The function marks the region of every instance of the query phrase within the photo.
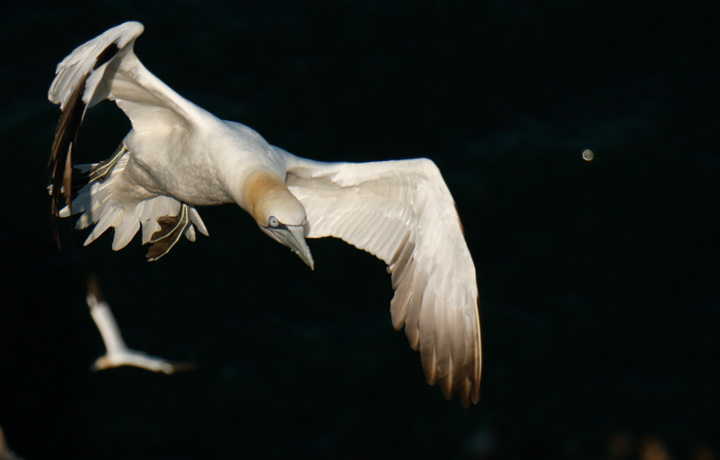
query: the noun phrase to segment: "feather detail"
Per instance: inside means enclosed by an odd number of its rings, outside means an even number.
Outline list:
[[[424,159],[370,163],[321,163],[296,157],[283,151],[288,165],[287,182],[292,193],[301,201],[307,212],[307,238],[334,236],[375,255],[387,263],[395,291],[390,308],[393,326],[397,329],[404,327],[410,347],[419,351],[427,381],[431,384],[438,383],[445,397],[458,394],[464,406],[478,402],[481,364],[480,335],[475,269],[466,244],[454,202],[437,168],[430,160]]]

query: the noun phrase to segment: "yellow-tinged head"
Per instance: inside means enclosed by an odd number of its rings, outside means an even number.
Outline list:
[[[268,172],[260,172],[252,176],[246,181],[244,193],[245,201],[248,211],[256,221],[261,230],[280,243],[288,247],[294,252],[313,270],[314,262],[309,249],[305,241],[304,228],[306,217],[305,209],[296,197],[291,193],[282,179],[276,175]]]

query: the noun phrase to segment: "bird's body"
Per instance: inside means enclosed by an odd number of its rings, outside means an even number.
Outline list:
[[[110,227],[116,228],[112,249],[124,248],[142,226],[142,242],[152,244],[148,257],[154,261],[167,253],[183,235],[194,242],[196,229],[208,235],[195,206],[235,203],[254,217],[261,230],[299,255],[311,268],[314,262],[304,238],[335,236],[386,261],[396,292],[390,307],[395,328],[405,327],[412,348],[420,350],[429,383],[439,381],[446,397],[457,391],[465,405],[478,400],[480,373],[480,338],[475,271],[453,200],[435,164],[426,159],[362,163],[322,163],[298,157],[270,144],[250,127],[220,119],[178,95],[143,66],[133,52],[134,41],[144,31],[140,23],[129,22],[109,30],[80,47],[60,63],[48,97],[63,108],[50,161],[53,174],[53,215],[57,218],[82,213],[77,225],[80,229],[96,224],[86,241],[87,245]],[[113,100],[129,117],[133,126],[110,161],[80,167],[82,173],[74,179],[72,159],[78,130],[87,108],[105,99]],[[72,181],[80,178],[87,183],[81,189]],[[63,195],[68,206],[60,210]]]
[[[246,140],[251,133],[253,138],[257,134],[240,124],[209,119],[210,123],[192,127],[181,134],[171,131],[157,139],[132,130],[122,143],[133,153],[129,159],[122,181],[125,186],[132,189],[139,187],[136,198],[128,205],[135,206],[138,202],[153,196],[164,195],[172,196],[185,203],[195,206],[215,205],[235,202],[247,210],[243,186],[249,173],[262,169],[282,177],[286,174],[284,164],[275,151],[261,157],[253,156]],[[258,141],[251,144],[254,148],[263,141],[258,135]]]
[[[123,142],[133,154],[126,169],[128,185],[141,187],[154,195],[170,195],[183,202],[196,206],[236,203],[248,211],[248,197],[244,186],[250,175],[262,170],[284,179],[286,172],[285,162],[282,155],[253,130],[239,123],[230,122],[207,116],[188,128],[172,130],[155,139],[154,133],[144,133],[133,130]]]

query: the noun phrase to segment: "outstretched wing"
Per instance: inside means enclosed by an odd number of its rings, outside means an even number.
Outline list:
[[[293,156],[283,151],[287,159],[287,184],[293,194],[301,201],[307,212],[307,238],[334,236],[373,254],[387,263],[395,293],[391,303],[391,314],[394,327],[398,330],[404,326],[411,348],[420,350],[423,367],[429,384],[439,383],[446,398],[457,392],[465,406],[478,401],[481,364],[481,354],[477,286],[475,269],[463,235],[462,227],[452,197],[435,164],[427,159],[365,163],[320,163]]]
[[[134,42],[144,29],[139,22],[126,22],[107,31],[77,48],[58,65],[55,78],[48,92],[49,101],[60,105],[62,112],[56,131],[49,166],[52,178],[52,199],[51,210],[55,235],[59,245],[58,220],[63,198],[68,207],[72,206],[72,181],[73,155],[77,141],[77,135],[87,109],[106,99],[114,100],[130,119],[134,130],[172,128],[176,126],[189,126],[192,111],[201,110],[180,96],[147,70],[133,53]]]
[[[113,354],[124,352],[127,348],[121,334],[118,326],[108,304],[102,298],[96,278],[93,276],[88,281],[88,291],[86,299],[92,317],[97,326],[102,337],[108,353]]]

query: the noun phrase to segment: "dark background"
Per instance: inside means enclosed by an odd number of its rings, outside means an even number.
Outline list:
[[[125,459],[258,458],[636,458],[655,449],[678,458],[718,458],[720,323],[717,258],[718,102],[718,34],[707,2],[475,1],[224,1],[27,3],[2,8],[0,143],[2,303],[0,310],[0,421],[12,449],[26,459],[73,458]],[[149,264],[137,239],[117,254],[110,249],[111,231],[84,249],[85,232],[73,232],[71,221],[61,228],[68,247],[59,252],[51,238],[46,164],[59,112],[45,97],[57,63],[77,46],[126,19],[146,24],[135,49],[143,64],[181,94],[219,116],[251,125],[272,143],[301,156],[327,161],[366,161],[426,156],[437,162],[457,202],[478,274],[484,354],[482,394],[479,405],[465,410],[425,383],[419,357],[389,322],[390,281],[381,262],[335,239],[309,241],[317,266],[313,273],[285,248],[261,234],[247,214],[232,206],[199,209],[212,237],[182,242],[164,260]],[[198,371],[168,376],[128,368],[91,373],[88,366],[105,350],[84,302],[86,277],[96,272],[129,346],[168,358],[198,363]],[[98,161],[110,155],[130,126],[113,103],[90,110],[78,144],[80,161]],[[580,158],[586,147],[596,152],[592,163]]]

